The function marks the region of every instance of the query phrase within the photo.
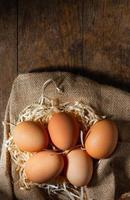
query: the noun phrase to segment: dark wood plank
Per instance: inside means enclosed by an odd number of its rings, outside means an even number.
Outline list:
[[[82,66],[82,1],[78,0],[71,0],[67,1],[59,0],[53,0],[43,1],[39,0],[35,1],[31,1],[21,0],[19,3],[19,17],[18,15],[19,26],[18,30],[19,36],[19,72],[24,72],[29,71],[36,68],[45,67],[52,66],[50,67],[57,66],[66,66],[70,67],[75,66]]]
[[[84,0],[83,10],[83,31],[84,29],[83,38],[83,46],[84,44],[83,53],[83,64],[85,69],[87,69],[89,76],[93,77],[97,80],[102,83],[114,84],[114,85],[123,89],[126,89],[130,91],[130,1],[124,0],[113,1],[113,0],[94,1]]]
[[[102,83],[109,84],[130,91],[130,61],[129,57],[130,49],[130,1],[126,0],[120,0],[116,1],[108,0],[97,1],[81,0],[74,0],[66,1],[62,0],[36,1],[29,1],[21,0],[19,3],[19,17],[18,15],[19,23],[18,29],[19,37],[19,72],[27,72],[36,69],[41,69],[50,66],[50,69],[72,70],[74,72],[78,72]]]
[[[12,82],[15,77],[16,77],[17,73],[17,16],[16,1],[14,0],[10,1],[6,1],[2,0],[0,2],[0,122],[4,119],[4,115],[5,109],[9,95],[11,87]],[[2,132],[3,130],[2,123],[1,122],[0,124],[0,140],[2,137]]]

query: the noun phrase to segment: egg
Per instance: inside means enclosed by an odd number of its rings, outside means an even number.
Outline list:
[[[25,165],[25,173],[28,179],[33,182],[38,183],[44,183],[50,180],[51,179],[55,178],[60,174],[63,169],[64,165],[64,161],[62,155],[55,152],[51,150],[46,150],[37,153],[28,160]]]
[[[66,176],[67,178],[71,184],[78,187],[87,185],[90,181],[92,176],[93,170],[93,163],[92,159],[87,153],[85,150],[82,150],[79,148],[71,151],[67,154],[68,166],[67,165]]]
[[[54,113],[54,114],[50,120],[48,124],[48,128],[50,136],[51,139],[54,145],[58,148],[62,150],[66,150],[74,146],[77,142],[79,137],[80,131],[79,124],[76,118],[70,114],[68,113],[62,112],[58,112],[60,113]]]
[[[17,146],[18,146],[20,150],[24,151],[33,152],[37,152],[42,150],[48,146],[49,139],[47,131],[44,127],[39,126],[36,122],[29,121],[25,121],[20,123],[14,128],[13,135],[14,141]]]
[[[92,126],[89,131],[86,138],[85,145],[86,150],[90,156],[96,159],[106,158],[106,157],[110,156],[115,149],[117,144],[118,138],[118,130],[115,124],[112,120],[105,119],[105,120],[98,121],[98,122],[93,125]]]

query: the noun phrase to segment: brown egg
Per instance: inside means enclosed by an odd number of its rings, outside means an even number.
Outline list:
[[[37,152],[43,150],[45,148],[47,148],[49,140],[48,134],[45,128],[41,128],[37,123],[30,121],[25,121],[20,123],[15,127],[13,137],[14,137],[14,141],[15,143],[21,150],[31,152]]]
[[[116,126],[114,122],[110,120],[104,119],[106,120],[99,121],[91,127],[88,133],[88,135],[85,142],[85,146],[86,150],[90,156],[96,159],[99,159],[108,157],[115,149],[117,144],[118,138],[118,131]]]
[[[64,166],[64,161],[62,155],[50,150],[46,150],[48,151],[43,151],[36,154],[29,159],[26,163],[25,168],[25,172],[28,179],[33,182],[39,183],[43,183],[49,181],[49,180],[54,178],[58,176],[61,172]]]
[[[58,148],[62,150],[66,150],[72,147],[77,143],[79,136],[79,125],[75,117],[67,113],[63,112],[58,112],[60,113],[55,113],[50,120],[48,124],[48,128],[50,136],[51,139],[54,145]]]
[[[93,171],[93,163],[92,159],[87,153],[85,150],[82,150],[78,148],[73,150],[67,154],[68,164],[67,170],[66,172],[66,176],[70,183],[73,185],[78,187],[87,185],[91,179]]]

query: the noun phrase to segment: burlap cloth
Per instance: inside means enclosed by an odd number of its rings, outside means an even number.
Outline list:
[[[11,93],[6,110],[5,117],[5,121],[15,123],[18,115],[22,109],[23,109],[28,105],[38,100],[41,95],[42,87],[44,82],[48,79],[54,79],[60,87],[63,87],[64,93],[58,96],[60,100],[61,102],[72,101],[82,101],[93,106],[96,110],[109,117],[116,120],[119,130],[119,139],[118,146],[115,153],[109,158],[101,160],[100,164],[94,171],[92,180],[89,186],[87,191],[88,199],[92,200],[110,200],[119,199],[119,197],[122,193],[130,191],[130,94],[124,91],[111,87],[99,84],[86,78],[69,73],[61,72],[46,72],[42,73],[34,73],[19,75],[14,82]],[[15,172],[13,163],[11,163],[10,156],[5,147],[5,142],[7,138],[7,134],[10,130],[10,126],[5,125],[4,130],[4,137],[1,156],[0,167],[0,200],[9,200],[13,199],[24,200],[39,200],[48,199],[42,189],[37,188],[25,191],[18,189],[17,178],[18,178]],[[57,97],[57,94],[53,85],[49,85],[47,91],[47,95],[54,99]]]

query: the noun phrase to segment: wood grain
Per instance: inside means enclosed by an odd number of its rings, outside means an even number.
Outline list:
[[[59,0],[39,1],[41,0],[33,1],[27,1],[23,0],[19,2],[19,13],[18,18],[19,24],[18,28],[19,38],[19,44],[18,49],[19,54],[18,58],[19,64],[19,72],[24,72],[29,71],[36,68],[46,67],[51,66],[51,67],[56,66],[60,67],[61,66],[67,66],[68,68],[72,66],[82,66],[82,3],[78,0],[79,1],[73,0],[67,1]]]
[[[18,50],[19,48],[19,72],[35,71],[34,69],[42,71],[47,69],[52,70],[56,70],[71,71],[75,73],[79,73],[104,84],[114,85],[115,86],[130,91],[130,56],[129,58],[130,50],[130,1],[126,0],[120,0],[116,1],[108,0],[99,0],[95,1],[83,0],[72,0],[66,1],[62,0],[36,1],[30,1],[20,0],[19,5],[18,25],[19,42]]]
[[[93,76],[101,83],[114,84],[114,85],[130,91],[130,1],[124,0],[125,1],[120,0],[116,1],[105,0],[101,1],[88,1],[84,1],[83,22],[83,31],[84,29],[83,38],[83,60],[84,68],[86,67]]]
[[[2,122],[4,118],[5,106],[6,108],[7,100],[8,100],[12,82],[15,77],[16,77],[17,73],[17,20],[17,16],[16,1],[12,0],[13,1],[7,1],[1,0],[0,3],[0,122]],[[0,123],[0,139],[2,139],[2,134],[1,134],[3,130],[2,123]]]

